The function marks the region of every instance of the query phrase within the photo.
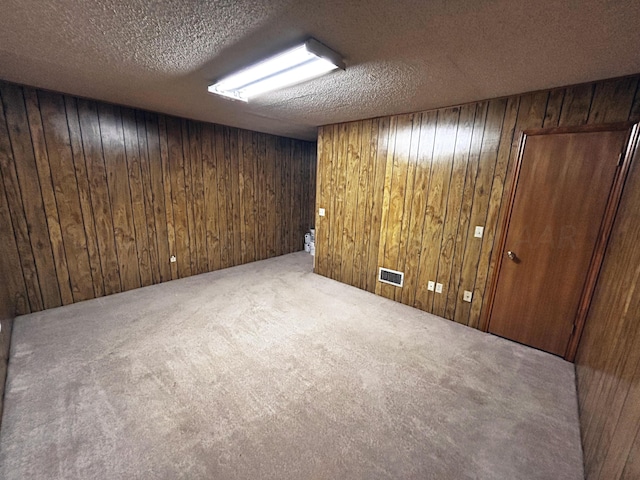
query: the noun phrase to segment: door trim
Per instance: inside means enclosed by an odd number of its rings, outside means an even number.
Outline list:
[[[638,144],[640,133],[639,123],[625,122],[619,123],[570,127],[562,127],[531,129],[523,131],[519,143],[507,208],[502,215],[501,230],[498,247],[494,252],[495,269],[490,280],[486,311],[481,321],[482,331],[488,332],[497,288],[498,278],[503,261],[507,235],[513,209],[522,164],[522,160],[527,138],[531,136],[568,133],[584,133],[604,131],[629,131],[621,156],[622,162],[618,165],[605,210],[603,219],[599,229],[598,237],[581,296],[577,314],[574,323],[574,327],[563,358],[571,362],[574,361],[579,341],[582,334],[604,256],[622,194],[623,187],[633,158],[638,154]]]

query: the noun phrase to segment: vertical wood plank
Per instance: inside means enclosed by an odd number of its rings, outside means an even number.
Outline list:
[[[467,236],[466,249],[463,259],[462,273],[460,279],[461,289],[475,292],[475,283],[482,245],[482,240],[474,237],[474,226],[479,225],[484,225],[486,221],[491,188],[495,168],[503,121],[507,105],[507,99],[498,99],[489,102],[487,115],[478,165],[472,208]],[[454,317],[457,322],[467,324],[469,323],[471,304],[459,300],[457,305]]]
[[[374,211],[373,206],[375,195],[376,165],[377,150],[378,146],[379,122],[378,118],[366,122],[364,127],[368,132],[366,139],[367,145],[364,146],[362,160],[366,166],[366,170],[365,191],[359,193],[359,198],[364,198],[363,207],[364,221],[361,232],[361,240],[362,256],[360,270],[360,288],[367,290],[374,287],[374,283],[369,287],[370,270],[369,266],[371,246],[374,237],[379,234],[379,228],[374,228]]]
[[[94,298],[95,294],[92,279],[85,231],[73,157],[71,148],[64,100],[61,95],[39,92],[38,96],[42,114],[43,126],[57,205],[60,218],[64,246],[68,262],[72,292],[74,301],[79,301]]]
[[[122,291],[120,273],[114,235],[114,228],[103,153],[103,148],[98,116],[97,105],[93,102],[78,99],[78,111],[83,148],[91,198],[91,203],[94,216],[100,261],[105,293],[107,295]]]
[[[332,127],[327,127],[320,127],[318,133],[318,152],[317,177],[316,190],[317,206],[315,213],[316,240],[315,263],[315,272],[321,275],[325,276],[329,275],[327,267],[330,263],[330,253],[329,242],[332,211],[326,207],[331,197],[331,162],[333,161],[332,154],[332,138],[331,133]],[[325,216],[321,217],[318,212],[321,208],[325,210]]]
[[[202,137],[202,157],[203,163],[202,167],[203,171],[202,175],[203,179],[203,209],[202,214],[204,218],[201,220],[203,224],[206,245],[207,259],[207,271],[217,270],[221,268],[220,227],[220,218],[224,215],[226,220],[225,206],[221,208],[218,198],[218,176],[219,176],[217,159],[214,154],[214,148],[212,142],[214,139],[214,130],[212,125],[203,124],[201,133]]]
[[[291,141],[285,138],[285,157],[287,166],[284,170],[284,189],[285,193],[284,202],[286,215],[285,248],[285,253],[290,253],[293,251],[294,233],[295,228],[294,223],[293,209],[295,208],[293,190],[293,178],[291,166],[293,161],[293,146]]]
[[[149,172],[151,191],[151,198],[156,235],[158,254],[158,266],[160,281],[164,282],[175,278],[170,261],[170,257],[174,249],[174,241],[173,230],[169,231],[169,224],[172,229],[172,219],[169,186],[164,184],[165,178],[165,172],[168,167],[168,161],[166,157],[167,148],[165,139],[165,147],[161,149],[161,142],[159,118],[154,114],[146,113],[144,118],[146,131],[149,166]],[[166,140],[166,128],[162,124],[163,136]]]
[[[549,96],[546,109],[543,127],[548,128],[557,127],[559,123],[563,103],[565,94],[565,89],[556,89],[549,92]]]
[[[613,123],[626,121],[629,117],[638,83],[638,77],[626,77],[626,78],[610,80],[602,82],[596,84],[587,123],[590,124]]]
[[[590,107],[593,96],[595,85],[591,83],[570,87],[565,90],[564,98],[558,126],[572,126],[583,125],[587,123]]]
[[[73,303],[73,295],[72,295],[66,256],[63,243],[57,204],[55,198],[46,144],[42,125],[42,121],[36,91],[27,88],[24,92],[29,125],[34,152],[43,203],[54,262],[54,267],[62,305]]]
[[[193,233],[195,236],[190,243],[195,244],[196,254],[193,269],[194,273],[203,273],[208,271],[208,264],[206,223],[204,213],[205,205],[204,207],[203,156],[203,151],[202,124],[199,122],[189,121],[187,125],[188,129],[190,168],[193,210]]]
[[[257,175],[256,179],[257,195],[256,194],[257,202],[257,246],[256,250],[258,255],[258,259],[263,259],[268,258],[268,246],[269,242],[268,237],[267,210],[267,189],[266,166],[266,136],[263,134],[257,134],[256,171]]]
[[[255,214],[254,189],[255,165],[253,161],[254,143],[254,133],[242,130],[240,135],[239,142],[239,152],[241,153],[240,186],[242,207],[241,212],[242,256],[242,264],[256,259],[255,240],[255,228],[256,218]]]
[[[178,118],[166,117],[166,131],[167,135],[169,180],[173,218],[173,225],[175,233],[175,253],[177,260],[177,272],[179,279],[192,275],[192,268],[188,219],[187,190],[185,184],[185,162],[183,148],[182,124]]]
[[[146,218],[144,193],[142,181],[142,171],[140,165],[140,153],[138,139],[138,134],[134,111],[130,109],[121,109],[122,116],[124,140],[125,160],[129,181],[129,190],[132,213],[134,239],[136,243],[136,249],[138,260],[138,268],[141,285],[146,286],[153,284],[149,240]]]
[[[43,309],[43,302],[37,274],[37,269],[30,241],[26,216],[22,202],[22,198],[10,139],[5,118],[5,112],[7,108],[4,89],[2,93],[2,108],[0,112],[0,168],[4,181],[5,192],[14,231],[31,311],[39,311]]]
[[[51,308],[61,305],[61,297],[56,275],[51,241],[48,232],[37,167],[22,89],[17,86],[2,86],[1,93],[4,113],[13,155],[13,160],[26,221],[33,257],[35,263],[37,279],[42,301],[40,308]],[[3,170],[8,173],[11,168],[3,164]],[[8,159],[5,153],[3,163]],[[4,123],[1,117],[0,123]]]
[[[138,149],[140,157],[140,165],[144,211],[144,221],[146,226],[148,237],[148,248],[152,283],[158,283],[162,281],[158,251],[158,236],[156,224],[156,217],[154,209],[154,193],[149,156],[149,151],[148,136],[145,123],[144,113],[136,110],[135,115],[136,130],[138,141]],[[159,153],[153,158],[154,162],[159,164]],[[166,252],[163,258],[166,259]]]
[[[398,252],[397,269],[406,273],[407,256],[410,256],[410,264],[413,259],[413,252],[408,253],[409,236],[411,228],[412,216],[413,197],[415,193],[415,181],[420,140],[421,124],[422,116],[418,114],[414,115],[408,154],[408,167],[404,198],[403,212],[400,230],[400,240]],[[404,292],[404,288],[396,288],[394,294],[394,299],[401,302]]]
[[[479,164],[479,160],[488,109],[488,101],[477,104],[472,136],[468,154],[466,173],[464,187],[460,210],[460,216],[451,268],[452,272],[447,291],[447,304],[445,310],[444,317],[451,320],[458,321],[462,320],[459,316],[457,320],[455,314],[457,306],[462,300],[462,294],[466,288],[463,284],[463,278],[464,256],[469,238],[470,222]]]
[[[394,270],[398,269],[400,247],[404,214],[405,199],[407,187],[407,180],[409,172],[409,164],[410,148],[413,130],[414,114],[398,116],[395,143],[393,153],[393,168],[390,188],[389,205],[389,211],[387,219],[387,227],[383,265]],[[396,287],[384,283],[381,287],[381,295],[391,299],[395,299]]]
[[[232,221],[233,227],[233,261],[232,265],[237,265],[242,263],[241,235],[241,219],[240,215],[241,209],[240,178],[240,165],[241,157],[239,149],[239,130],[234,128],[226,128],[229,143],[227,149],[229,153],[230,163],[230,185],[228,186],[231,190]]]
[[[335,165],[335,186],[332,210],[335,220],[335,224],[332,230],[333,241],[332,242],[332,261],[333,263],[331,272],[332,278],[336,279],[340,278],[343,258],[342,246],[344,222],[344,207],[346,192],[347,157],[348,141],[348,127],[346,124],[337,127],[337,135],[335,138],[333,148],[337,155]]]
[[[91,196],[81,135],[76,98],[65,96],[64,100],[66,109],[70,140],[82,214],[93,283],[94,291],[96,297],[105,295],[104,283],[98,247],[94,216],[91,201]]]
[[[110,105],[100,104],[98,110],[108,188],[112,214],[120,275],[124,291],[140,287],[141,283],[136,242],[128,172],[125,153],[121,113],[119,108]]]
[[[453,153],[451,177],[446,207],[446,213],[440,250],[440,255],[437,267],[436,282],[443,284],[443,294],[434,296],[432,313],[444,317],[448,299],[450,295],[449,288],[454,288],[451,282],[452,270],[454,262],[454,254],[460,218],[469,156],[475,116],[475,104],[461,106]],[[459,294],[456,289],[451,296],[457,298]]]
[[[347,141],[345,174],[346,186],[342,213],[343,219],[342,244],[342,259],[340,277],[343,282],[353,285],[355,245],[355,225],[357,210],[358,179],[360,166],[360,142],[361,134],[359,122],[352,122],[348,124],[346,133]]]
[[[195,207],[195,189],[193,184],[192,169],[193,160],[191,155],[189,135],[189,121],[185,119],[180,119],[180,126],[181,136],[177,140],[181,147],[183,160],[181,164],[182,173],[175,172],[179,175],[179,182],[184,182],[184,194],[187,224],[186,237],[186,245],[188,250],[189,266],[190,275],[198,274],[198,246],[196,230]],[[177,184],[182,186],[182,183]]]
[[[438,111],[423,112],[420,116],[420,129],[419,133],[415,175],[411,209],[411,217],[408,227],[409,228],[406,251],[405,274],[401,302],[413,306],[415,299],[418,282],[419,269],[422,246],[423,232],[426,213],[428,193],[430,189],[431,175],[435,141],[435,136]]]
[[[276,137],[269,135],[266,139],[266,143],[265,147],[266,151],[266,174],[266,188],[267,194],[266,198],[267,214],[266,218],[267,230],[266,240],[267,257],[270,258],[276,256],[276,252],[278,240],[276,232],[276,218],[278,215],[276,204],[276,191],[277,187],[276,180],[275,153]]]
[[[19,255],[15,232],[14,232],[4,185],[2,172],[0,170],[0,224],[4,227],[0,229],[0,245],[2,245],[4,253],[1,261],[5,267],[3,278],[3,283],[8,299],[15,308],[15,315],[26,314],[31,312],[29,302],[28,294]],[[0,118],[0,146],[5,140],[6,130],[4,122]]]
[[[214,142],[215,159],[217,167],[217,183],[218,189],[217,193],[219,205],[219,223],[221,244],[220,245],[220,260],[221,268],[225,268],[229,267],[233,264],[234,256],[234,233],[232,200],[230,193],[231,180],[230,176],[231,168],[231,158],[228,148],[229,144],[228,131],[227,134],[222,126],[215,125],[213,130]]]
[[[376,147],[374,160],[375,164],[375,171],[374,188],[372,206],[372,215],[370,232],[371,238],[369,248],[367,275],[367,290],[373,293],[377,292],[379,282],[377,280],[378,268],[380,260],[380,247],[382,232],[384,205],[384,193],[387,171],[387,164],[389,143],[391,134],[391,119],[387,117],[379,120],[377,126],[378,130],[377,135],[378,142]]]
[[[446,211],[456,138],[460,112],[460,107],[439,110],[437,123],[430,184],[425,217],[418,275],[418,283],[414,302],[414,306],[426,311],[432,311],[435,293],[427,290],[428,281],[435,281],[437,277],[438,263],[443,233],[443,227],[446,216]]]
[[[360,164],[357,178],[356,207],[354,233],[354,251],[353,272],[354,272],[352,284],[357,287],[362,289],[366,288],[366,277],[367,257],[364,252],[368,253],[369,236],[370,208],[367,211],[367,206],[370,202],[371,196],[368,191],[371,166],[370,150],[371,148],[371,130],[372,124],[371,120],[366,120],[360,123],[360,149],[359,156]]]
[[[386,157],[382,206],[382,211],[380,227],[380,237],[377,260],[377,264],[382,267],[389,267],[385,264],[387,257],[387,245],[389,224],[393,225],[393,218],[390,222],[390,211],[394,170],[396,162],[394,162],[399,116],[393,116],[390,120],[389,141],[385,152]],[[379,295],[390,296],[390,293],[381,282],[377,282],[375,293]]]

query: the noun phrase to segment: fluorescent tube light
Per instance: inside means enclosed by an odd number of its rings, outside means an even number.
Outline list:
[[[339,55],[314,39],[309,39],[303,44],[290,49],[226,77],[208,87],[209,92],[235,99],[245,101],[266,92],[293,85],[319,76],[339,68],[344,70],[345,66]]]

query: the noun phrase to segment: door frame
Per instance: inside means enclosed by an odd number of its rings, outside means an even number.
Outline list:
[[[640,122],[623,122],[617,123],[568,127],[561,127],[530,129],[523,131],[520,138],[507,207],[502,215],[501,229],[498,247],[493,254],[493,262],[495,266],[490,280],[486,311],[481,321],[482,331],[488,332],[497,289],[498,279],[504,257],[508,227],[511,219],[522,163],[527,138],[531,136],[570,133],[585,133],[605,131],[628,131],[627,138],[619,159],[616,172],[605,210],[602,222],[599,228],[598,236],[583,288],[572,332],[563,358],[570,362],[574,361],[579,341],[583,331],[588,312],[613,226],[616,214],[621,198],[624,185],[633,159],[638,153],[638,144],[640,133]]]

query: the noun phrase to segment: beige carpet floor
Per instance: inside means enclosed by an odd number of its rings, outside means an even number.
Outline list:
[[[431,315],[313,274],[311,257],[302,252],[20,317],[15,323],[0,444],[0,479],[296,479],[582,479],[583,475],[573,367],[561,359]]]

